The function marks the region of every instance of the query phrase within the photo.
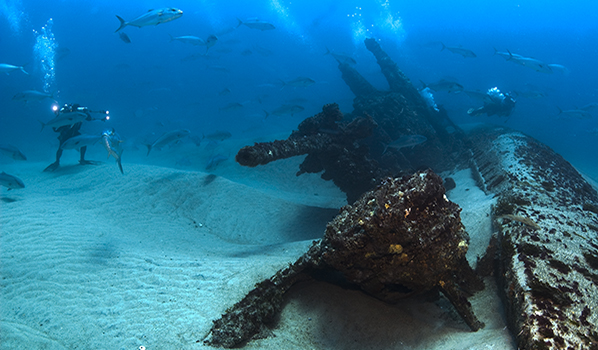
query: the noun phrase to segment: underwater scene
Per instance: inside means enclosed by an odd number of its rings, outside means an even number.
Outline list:
[[[380,349],[598,349],[598,156],[598,2],[327,0],[136,1],[0,0],[0,349]]]

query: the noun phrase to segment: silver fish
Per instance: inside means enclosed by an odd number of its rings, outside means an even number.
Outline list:
[[[70,149],[80,149],[81,147],[94,145],[96,143],[101,139],[102,136],[85,134],[82,134],[68,139],[62,144],[60,148],[65,150]]]
[[[283,84],[282,88],[281,89],[285,87],[285,86],[300,87],[308,87],[316,83],[313,79],[306,77],[298,77],[294,79],[289,81],[285,81],[281,80]]]
[[[422,81],[424,88],[428,87],[433,90],[438,92],[439,91],[446,91],[450,93],[453,92],[462,92],[464,89],[464,87],[456,82],[448,80],[442,79],[437,82],[428,84],[426,84]]]
[[[271,50],[268,49],[263,47],[256,44],[257,45],[253,45],[253,49],[259,54],[262,56],[266,56],[264,57],[270,56],[274,54]]]
[[[325,49],[327,50],[324,55],[330,54],[338,63],[342,63],[351,65],[355,65],[358,63],[353,58],[349,56],[344,54],[340,54],[332,52],[327,48]]]
[[[81,112],[72,112],[68,113],[62,113],[46,123],[39,121],[42,125],[41,131],[47,126],[51,127],[56,128],[63,126],[76,124],[76,123],[85,121],[89,116],[88,114]]]
[[[426,137],[422,135],[404,135],[393,141],[384,148],[383,155],[389,149],[387,148],[392,148],[398,150],[402,148],[408,147],[412,147],[419,144],[423,143],[427,141]]]
[[[224,106],[219,108],[220,111],[225,112],[235,111],[240,109],[244,107],[243,106],[241,103],[235,102],[231,102]]]
[[[293,105],[285,104],[271,111],[270,113],[266,112],[266,119],[270,114],[278,116],[291,115],[291,116],[304,110],[304,107],[303,107],[299,105]]]
[[[204,138],[215,141],[222,141],[224,140],[232,137],[232,135],[231,133],[227,131],[218,130],[214,132],[207,135],[204,135]]]
[[[198,46],[202,45],[206,45],[206,41],[198,37],[194,36],[185,36],[173,37],[173,36],[169,34],[171,39],[171,43],[173,41],[178,41],[184,43]]]
[[[17,93],[13,96],[12,100],[22,101],[26,103],[33,101],[41,101],[45,99],[54,99],[53,94],[51,94],[34,90],[28,90]]]
[[[591,111],[596,110],[598,109],[598,103],[597,103],[593,102],[595,103],[590,103],[579,108],[579,109],[587,111]]]
[[[119,35],[120,39],[124,42],[127,43],[131,43],[131,41],[127,34],[123,32],[120,32]]]
[[[474,100],[476,100],[482,102],[490,102],[490,97],[484,92],[477,90],[478,91],[467,90],[463,90],[463,94],[464,93],[469,97]]]
[[[0,144],[0,153],[5,155],[15,160],[27,160],[26,156],[16,147],[11,145],[6,144],[2,144],[1,146]]]
[[[116,17],[120,20],[120,27],[114,32],[117,32],[129,25],[131,26],[135,26],[140,28],[144,26],[156,25],[174,20],[181,17],[183,15],[183,11],[179,9],[175,8],[160,8],[162,9],[150,10],[144,14],[128,22],[122,18],[117,15]]]
[[[514,93],[516,97],[520,97],[532,99],[538,99],[546,97],[546,93],[536,90],[526,90],[522,91],[514,90],[513,93]]]
[[[507,60],[515,63],[532,69],[538,72],[552,74],[553,72],[549,66],[549,65],[539,60],[533,58],[525,57],[519,55],[515,55],[510,52],[510,58]]]
[[[549,69],[554,72],[559,72],[566,76],[568,76],[570,72],[570,70],[566,67],[562,65],[558,64],[548,64]]]
[[[508,49],[507,52],[501,52],[494,48],[494,55],[498,55],[502,57],[506,60],[508,60],[513,57],[518,58],[516,57],[522,58],[523,56],[516,54],[511,53]]]
[[[156,141],[150,145],[146,145],[148,149],[147,155],[149,155],[150,151],[154,148],[160,149],[165,146],[173,143],[177,143],[183,138],[189,135],[191,131],[184,129],[181,129],[168,132],[159,137]]]
[[[588,119],[592,117],[592,115],[589,111],[581,109],[563,110],[561,108],[557,107],[559,110],[558,116],[563,115],[569,117],[580,119]]]
[[[19,70],[28,75],[30,73],[28,73],[24,70],[23,66],[16,66],[8,64],[1,63],[0,66],[0,72],[8,74],[14,71]]]
[[[244,25],[252,29],[257,29],[262,31],[275,29],[275,26],[268,22],[259,20],[260,19],[255,18],[251,18],[244,21],[241,20],[237,18],[238,19],[238,23],[237,27]]]
[[[19,178],[15,176],[3,172],[1,173],[0,174],[0,185],[8,188],[8,190],[15,189],[20,189],[25,187],[24,182]]]
[[[228,159],[228,157],[220,154],[218,154],[211,157],[206,165],[205,170],[211,170],[216,168],[219,164]]]
[[[230,94],[231,92],[230,88],[226,87],[228,88],[225,88],[218,93],[220,96],[224,96]]]
[[[473,51],[459,47],[453,47],[445,46],[442,42],[442,47],[441,51],[445,49],[453,53],[461,55],[466,58],[474,58],[478,56],[473,52]]]

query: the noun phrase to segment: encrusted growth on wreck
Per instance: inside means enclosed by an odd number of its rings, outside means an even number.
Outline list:
[[[343,207],[337,217],[328,224],[324,237],[315,243],[298,261],[257,285],[247,296],[228,310],[220,319],[215,321],[206,343],[210,345],[228,347],[237,346],[248,340],[266,335],[265,327],[281,309],[284,295],[294,283],[310,274],[326,271],[333,271],[342,274],[346,282],[357,286],[367,293],[391,304],[402,298],[437,289],[444,294],[453,305],[466,324],[474,331],[484,326],[476,317],[468,300],[474,292],[483,289],[483,284],[470,267],[465,257],[468,247],[468,236],[460,222],[460,208],[446,198],[440,177],[430,171],[416,173],[410,177],[385,179],[375,191],[368,192],[352,205]]]
[[[382,177],[410,174],[417,170],[429,168],[439,172],[453,169],[456,165],[466,163],[467,155],[463,132],[451,121],[443,110],[438,112],[430,108],[414,86],[374,39],[365,39],[366,47],[372,52],[389,84],[390,91],[378,91],[352,66],[341,62],[338,67],[346,84],[356,96],[353,105],[355,111],[342,115],[336,104],[324,106],[322,113],[307,119],[286,139],[246,146],[238,152],[236,159],[239,164],[250,167],[266,164],[275,160],[308,154],[297,174],[324,172],[321,178],[333,181],[346,194],[349,203],[354,202],[364,192],[373,188]],[[390,148],[385,147],[403,136],[425,136],[426,141],[414,147]]]
[[[476,163],[481,164],[495,163],[479,170],[488,189],[499,197],[493,213],[501,242],[500,277],[506,302],[509,325],[516,336],[519,349],[598,349],[598,314],[592,311],[598,309],[598,265],[594,259],[598,253],[598,234],[590,228],[598,223],[598,215],[587,208],[598,201],[598,194],[567,161],[547,147],[528,136],[502,128],[481,130],[472,133]]]

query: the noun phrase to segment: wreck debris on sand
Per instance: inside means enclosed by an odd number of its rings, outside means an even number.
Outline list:
[[[437,112],[429,107],[416,89],[374,39],[365,39],[366,46],[374,55],[390,87],[390,91],[378,91],[357,71],[349,65],[341,62],[338,67],[345,82],[356,96],[354,100],[354,112],[343,115],[336,104],[325,105],[321,113],[303,121],[296,130],[285,140],[261,143],[245,147],[238,152],[236,159],[239,164],[246,166],[263,165],[275,160],[308,154],[297,174],[323,172],[322,179],[333,181],[346,194],[349,203],[354,202],[362,193],[373,188],[383,177],[410,174],[417,170],[430,168],[437,172],[451,170],[458,164],[466,164],[468,156],[464,142],[463,134],[457,126],[452,123],[444,111]],[[427,141],[414,147],[385,152],[386,146],[401,137],[411,135],[423,135]]]
[[[430,170],[416,173],[409,177],[384,179],[376,190],[368,192],[352,205],[343,207],[339,215],[327,226],[324,237],[312,245],[309,251],[288,267],[279,271],[272,277],[261,282],[243,299],[232,307],[219,319],[215,321],[208,337],[205,342],[214,346],[233,347],[253,338],[267,336],[268,332],[265,325],[272,321],[282,308],[284,295],[296,282],[323,271],[332,271],[341,275],[346,283],[354,284],[367,293],[386,302],[392,303],[406,297],[434,290],[442,292],[453,305],[466,324],[474,331],[485,326],[476,317],[468,300],[469,296],[485,286],[470,267],[465,257],[468,247],[468,237],[460,220],[460,208],[446,198],[442,179]]]

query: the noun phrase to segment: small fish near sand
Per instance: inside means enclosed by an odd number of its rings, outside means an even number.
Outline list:
[[[125,26],[134,26],[140,28],[144,26],[156,25],[174,20],[181,17],[183,15],[183,11],[179,9],[175,8],[160,8],[162,9],[150,10],[144,14],[132,20],[127,22],[122,17],[116,16],[120,22],[120,26],[115,32],[122,30]]]
[[[6,144],[1,144],[0,147],[0,154],[2,154],[15,160],[18,160],[23,161],[27,160],[26,156],[16,147],[12,145]]]
[[[15,71],[19,70],[28,75],[29,75],[22,66],[18,66],[2,63],[0,65],[0,73],[4,73],[8,75],[12,72]]]
[[[411,147],[421,144],[427,141],[427,139],[424,135],[404,135],[393,141],[384,148],[383,154],[385,154],[389,148],[399,150],[402,148]]]
[[[66,150],[72,149],[77,150],[83,147],[91,146],[97,143],[101,138],[101,136],[97,135],[82,134],[70,138],[65,141],[60,147],[61,149]]]
[[[0,185],[8,188],[8,190],[17,189],[21,189],[25,187],[25,185],[23,181],[19,178],[15,176],[14,176],[4,172],[0,173]]]
[[[465,58],[473,58],[477,57],[477,56],[473,51],[459,47],[451,47],[447,46],[442,43],[442,47],[441,51],[445,50],[445,49],[455,54],[459,54]]]
[[[178,143],[182,139],[190,134],[190,131],[185,129],[180,129],[168,132],[167,132],[158,138],[153,144],[146,145],[148,149],[147,156],[152,149],[160,149],[168,145]]]
[[[219,164],[229,159],[227,158],[229,157],[219,154],[217,154],[211,157],[206,165],[205,170],[212,170],[216,168]]]

